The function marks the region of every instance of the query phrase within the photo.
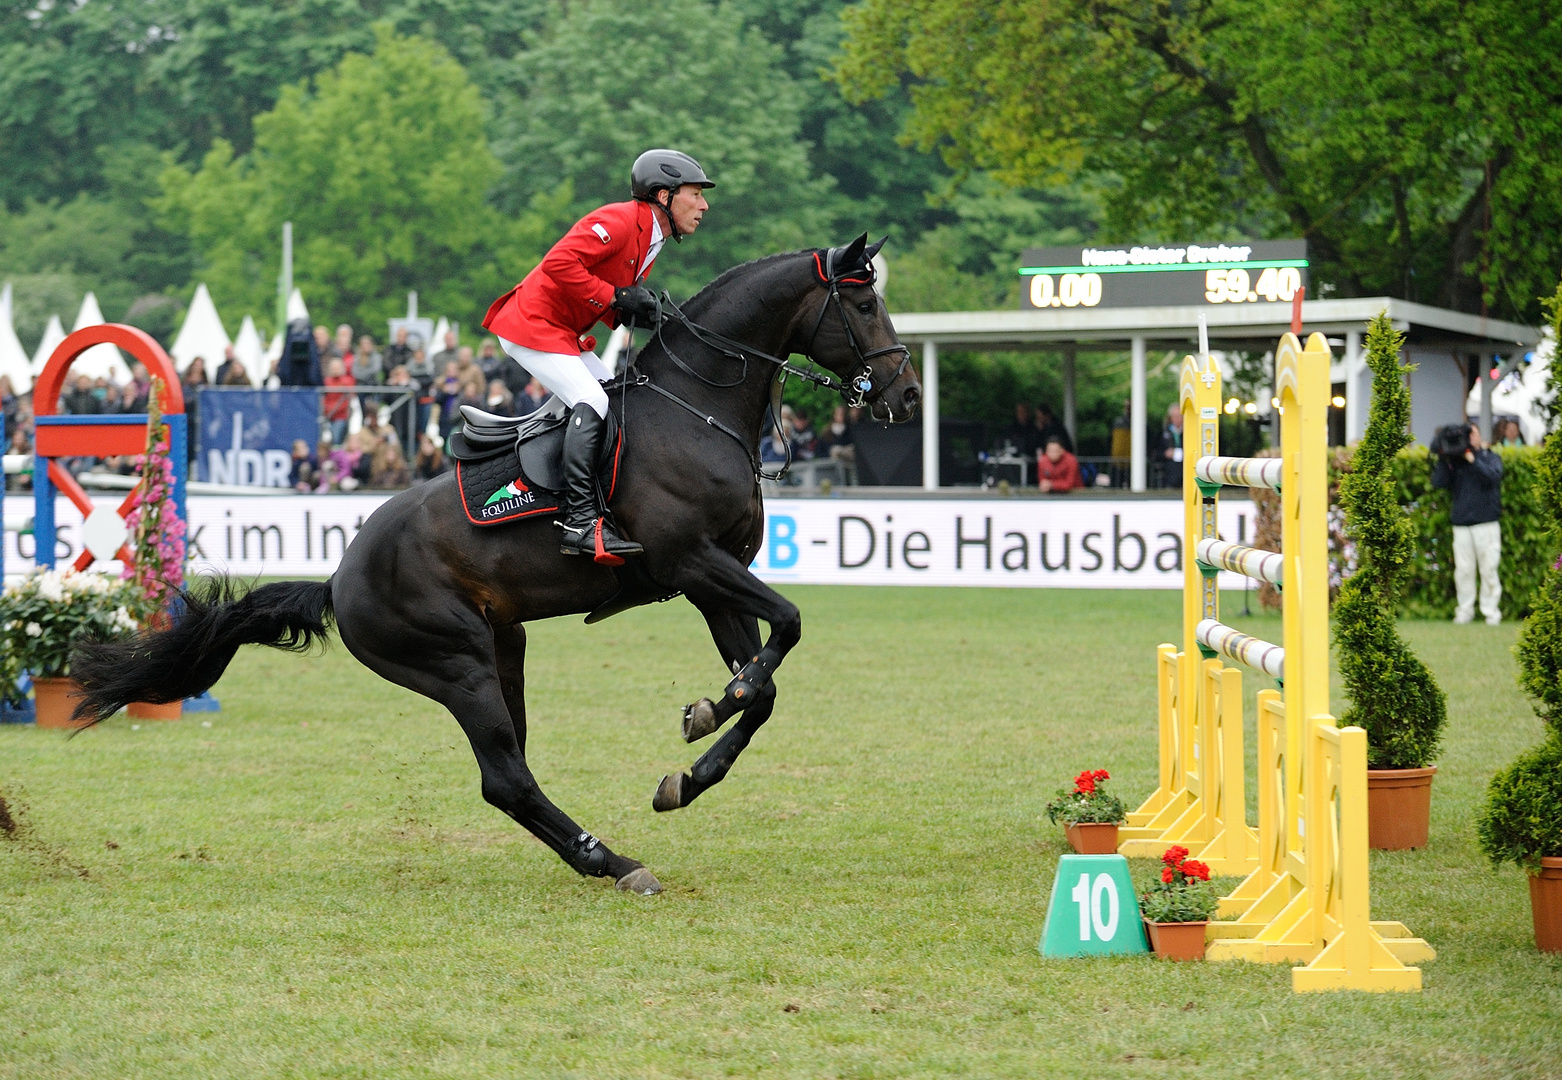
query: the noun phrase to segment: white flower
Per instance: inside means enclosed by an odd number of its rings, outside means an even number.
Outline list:
[[[47,571],[38,576],[37,593],[40,598],[53,603],[58,603],[64,600],[64,587],[62,576],[52,571]]]
[[[125,607],[121,606],[114,611],[113,619],[113,623],[116,628],[132,632],[137,629],[137,624]]]
[[[40,637],[43,633],[43,629],[40,624],[33,622],[28,622],[25,627],[25,633],[31,637]]]

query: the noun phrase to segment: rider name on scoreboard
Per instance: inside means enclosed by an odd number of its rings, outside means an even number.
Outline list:
[[[1307,241],[1299,240],[1134,245],[1101,245],[1026,249],[1022,254],[1022,308],[1029,310],[1181,306],[1290,305],[1298,289],[1308,285]]]

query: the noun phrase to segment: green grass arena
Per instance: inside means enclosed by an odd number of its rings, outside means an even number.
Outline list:
[[[440,707],[369,674],[340,647],[306,658],[246,648],[217,688],[224,712],[136,728],[122,715],[78,737],[0,726],[0,788],[17,824],[0,845],[0,1077],[836,1077],[1562,1077],[1562,960],[1534,950],[1523,874],[1491,870],[1475,848],[1472,818],[1489,776],[1542,733],[1514,678],[1514,627],[1410,622],[1402,630],[1448,691],[1449,721],[1426,851],[1372,854],[1373,917],[1399,919],[1438,949],[1420,994],[1294,995],[1287,965],[1171,964],[1146,959],[1042,960],[1036,949],[1062,839],[1042,807],[1082,767],[1107,767],[1130,806],[1155,786],[1154,645],[1179,639],[1180,592],[791,587],[783,590],[804,609],[804,639],[778,674],[779,708],[724,783],[684,810],[657,816],[649,807],[659,777],[698,755],[678,737],[680,707],[728,680],[699,615],[682,601],[631,612],[592,629],[571,618],[531,627],[528,760],[553,801],[619,851],[645,861],[667,888],[659,898],[630,897],[575,873],[479,797],[477,769],[458,726]],[[1240,593],[1223,602],[1229,623],[1275,640],[1278,617],[1241,618]],[[1271,682],[1245,673],[1247,697]]]

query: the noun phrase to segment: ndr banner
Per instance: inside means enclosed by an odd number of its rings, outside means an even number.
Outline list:
[[[763,545],[752,567],[766,581],[830,584],[1104,588],[1176,588],[1181,586],[1183,505],[1179,500],[959,499],[776,499],[767,500]],[[191,496],[191,558],[196,571],[226,571],[240,576],[329,575],[368,517],[393,495]],[[1254,534],[1253,503],[1230,498],[1220,505],[1220,533],[1226,539],[1249,542]],[[63,497],[57,503],[57,558],[64,564],[79,552],[81,514]],[[6,532],[8,574],[32,567],[32,537]],[[1223,573],[1222,586],[1240,588],[1244,579]],[[8,499],[7,519],[15,518],[22,499]]]
[[[199,452],[196,458],[195,479],[207,482],[255,487],[290,488],[291,452],[293,441],[301,439],[312,451],[320,437],[320,391],[312,389],[291,388],[264,391],[203,387],[198,393]]]

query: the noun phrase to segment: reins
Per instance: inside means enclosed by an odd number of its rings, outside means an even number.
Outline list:
[[[864,353],[852,329],[840,291],[841,284],[872,284],[875,275],[870,262],[864,278],[849,277],[850,271],[836,271],[837,249],[831,248],[821,262],[819,251],[814,253],[816,270],[829,291],[816,319],[804,355],[816,364],[811,352],[827,313],[833,305],[839,314],[844,335],[862,370],[848,384],[826,374],[803,368],[693,322],[663,290],[658,302],[658,317],[654,335],[673,364],[690,376],[713,389],[733,389],[747,382],[749,357],[774,365],[782,385],[791,375],[838,393],[850,408],[863,408],[880,395],[904,372],[912,357],[909,349],[900,342]],[[621,385],[644,385],[738,441],[748,455],[756,478],[775,481],[786,477],[792,463],[791,442],[786,439],[773,403],[766,403],[773,429],[783,435],[787,457],[780,471],[767,473],[755,451],[738,432],[638,372],[630,379],[631,361]],[[742,363],[740,376],[730,383],[709,379],[682,360],[667,340],[662,330],[668,321],[676,321],[698,341],[717,354]],[[876,386],[870,360],[897,351],[904,355],[893,376]]]

